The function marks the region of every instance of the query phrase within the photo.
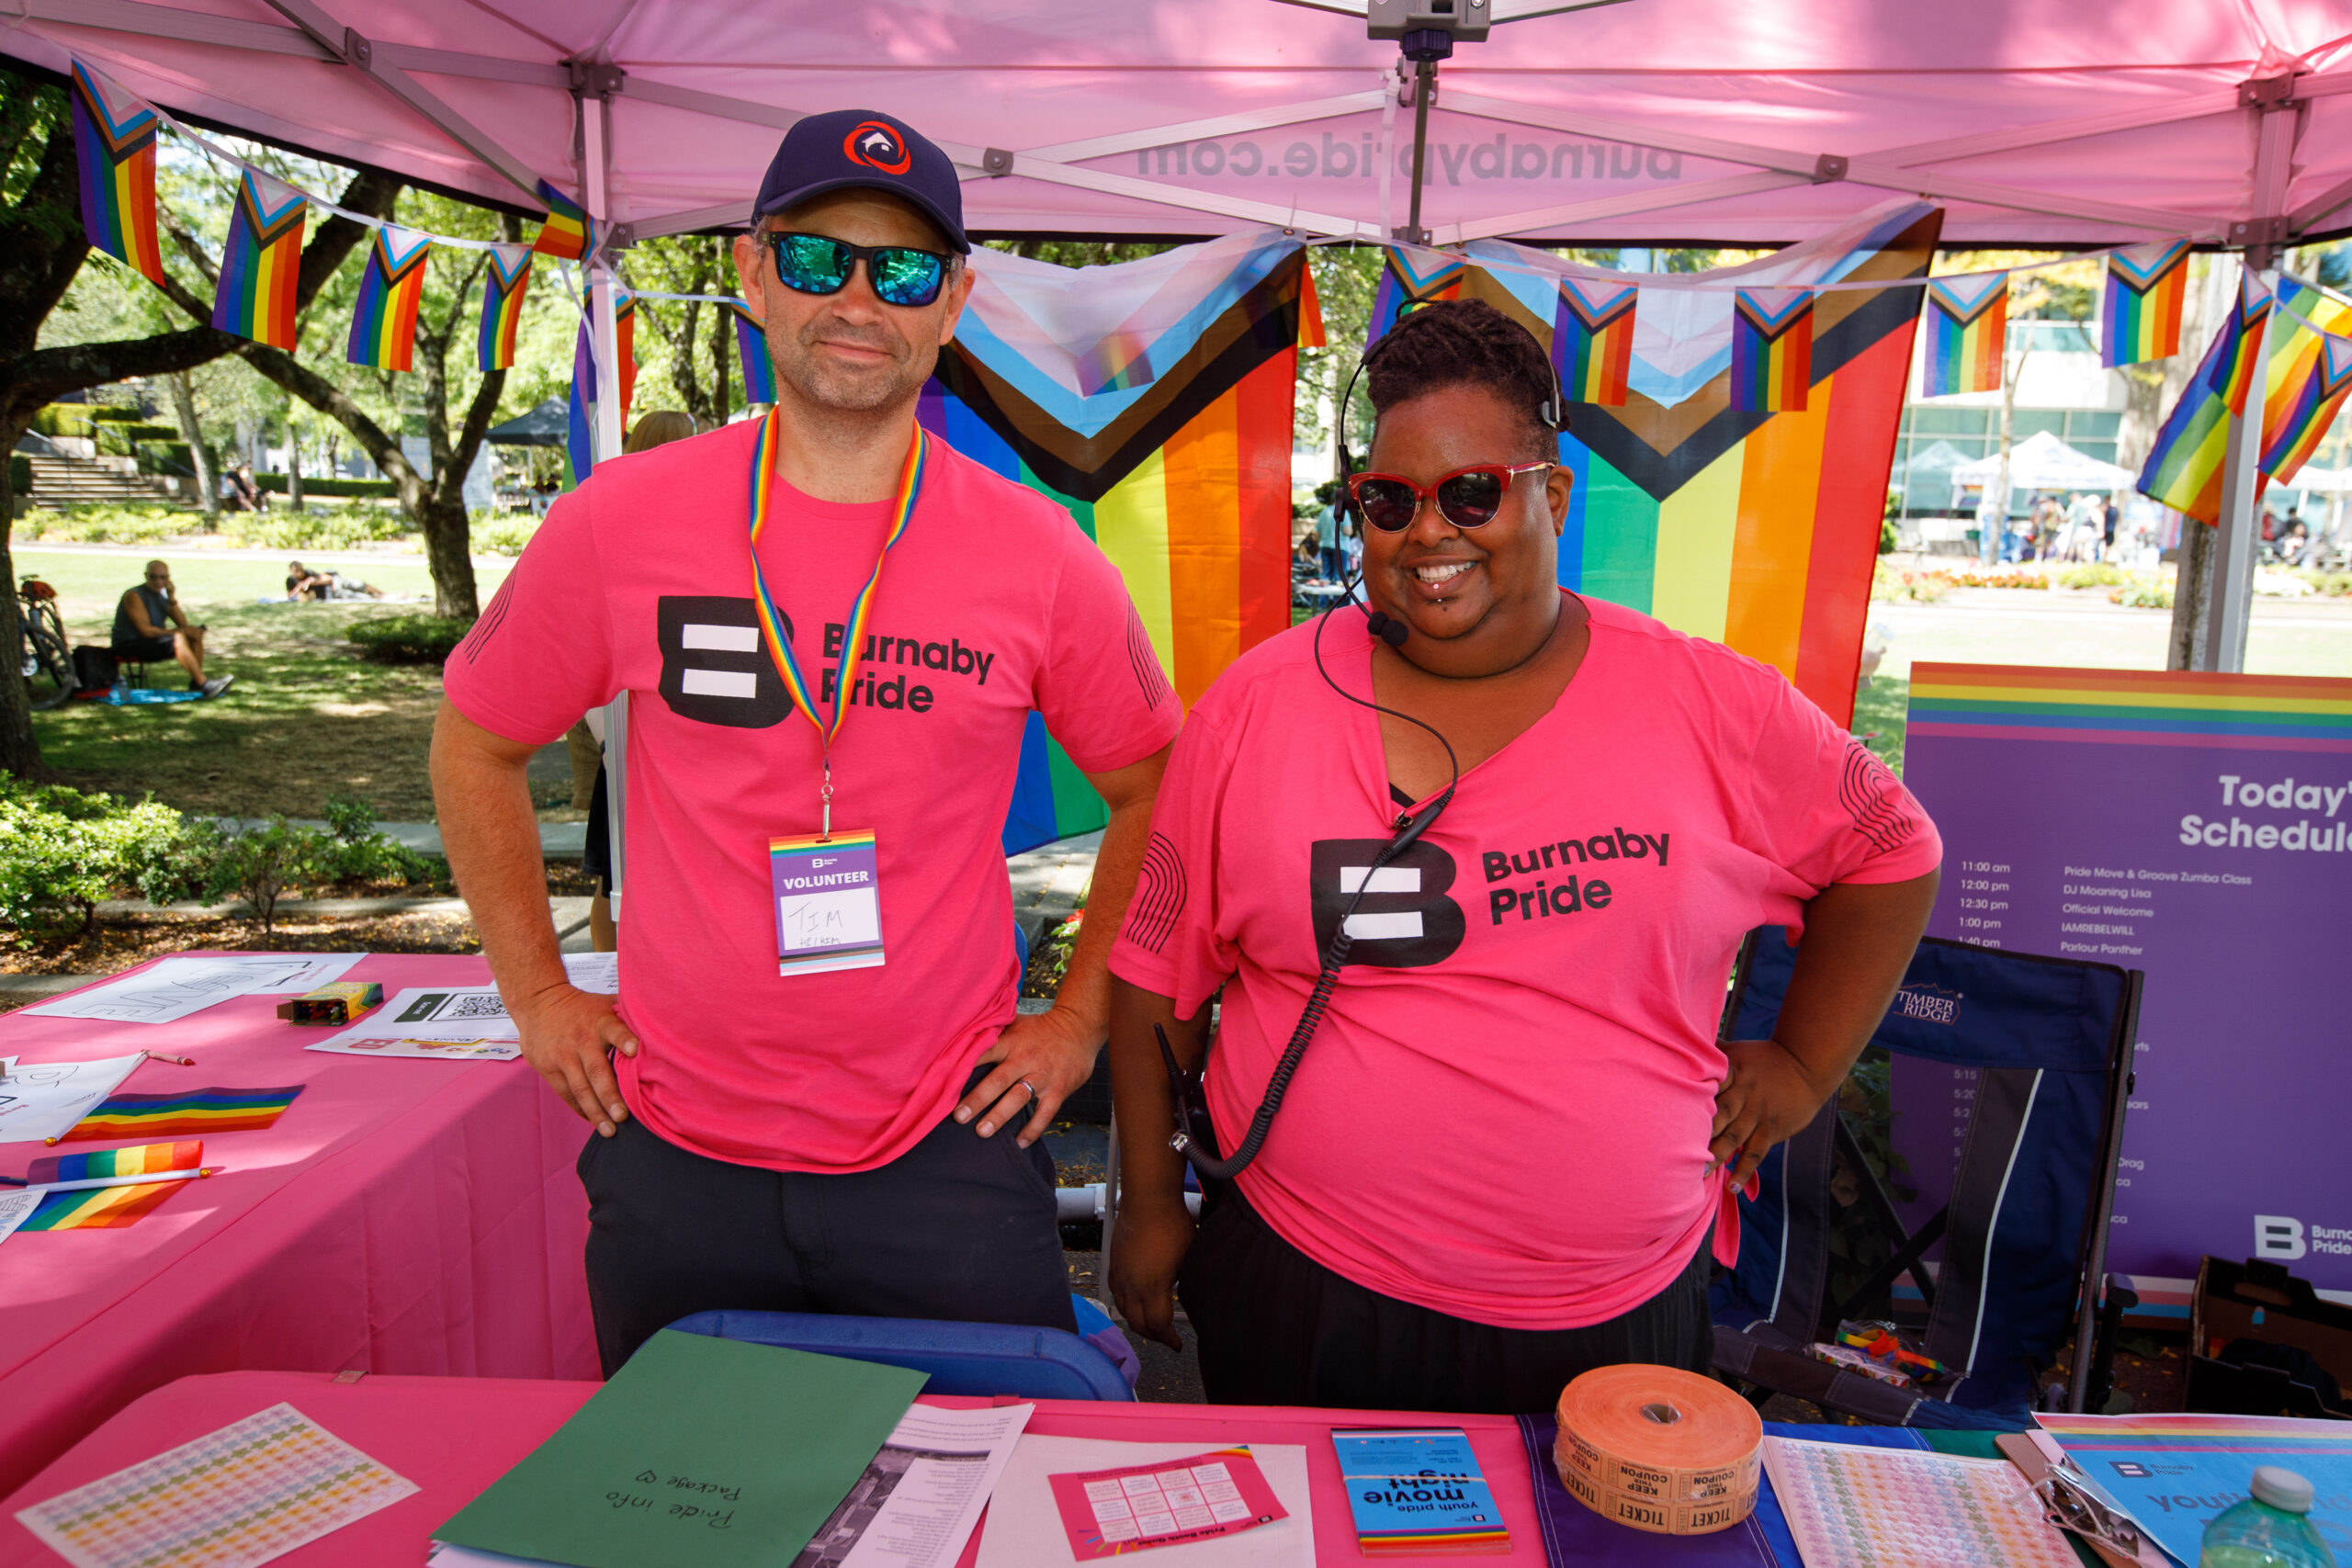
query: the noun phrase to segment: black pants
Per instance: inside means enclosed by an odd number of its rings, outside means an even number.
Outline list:
[[[853,1175],[786,1174],[711,1159],[668,1144],[631,1118],[611,1140],[592,1133],[576,1166],[592,1207],[585,1269],[601,1361],[610,1377],[650,1336],[683,1316],[719,1308],[1026,1324],[1074,1331],[1075,1324],[1056,1217],[1054,1162],[1041,1143],[1023,1151],[1011,1126],[986,1139],[945,1118],[912,1149],[886,1167]]]
[[[1550,1412],[1566,1382],[1593,1367],[1629,1362],[1662,1364],[1706,1373],[1713,1339],[1705,1299],[1710,1249],[1703,1242],[1681,1275],[1656,1296],[1616,1318],[1576,1330],[1523,1330],[1479,1324],[1379,1294],[1316,1263],[1275,1233],[1228,1185],[1211,1204],[1179,1275],[1179,1293],[1196,1332],[1205,1393],[1212,1403],[1506,1414]]]

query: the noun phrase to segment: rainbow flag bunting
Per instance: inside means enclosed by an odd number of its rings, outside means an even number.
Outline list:
[[[1302,244],[1274,231],[1252,231],[1119,265],[1071,269],[992,252],[974,254],[978,280],[970,304],[918,406],[922,424],[962,454],[1057,501],[1119,570],[1138,612],[1122,651],[1148,702],[1193,702],[1238,654],[1290,626],[1290,465],[1296,348],[1321,334]],[[1002,840],[1008,853],[1102,825],[1102,803],[1033,712]],[[1125,387],[1102,383],[1102,367],[1148,365],[1150,379]]]
[[[597,460],[618,454],[596,452],[594,440],[599,395],[594,348],[593,296],[583,303],[575,342],[575,356],[570,402],[569,450],[575,482],[587,479]],[[637,371],[634,351],[636,297],[616,284],[614,288],[616,339],[620,378],[620,427],[626,433]]]
[[[1915,286],[1819,290],[1812,302],[1811,385],[1803,410],[1751,413],[1736,409],[1737,307],[1730,290],[1674,288],[1645,279],[1624,406],[1569,403],[1561,434],[1561,460],[1575,478],[1557,555],[1562,586],[1627,606],[1772,665],[1841,726],[1850,718],[1883,504],[1924,290]],[[1726,274],[1791,287],[1830,281],[1895,284],[1926,276],[1942,218],[1932,205],[1895,200],[1857,217],[1838,230]],[[1554,328],[1563,261],[1550,253],[1494,240],[1465,246],[1471,267],[1460,297],[1486,299],[1544,339]]]
[[[1912,667],[1908,733],[2079,741],[2104,744],[2302,750],[2352,756],[2352,680],[2315,677],[2256,676],[2204,672],[2071,669],[1922,662]]]
[[[2003,383],[2009,275],[2000,273],[1985,276],[1933,279],[1927,285],[1921,389],[1923,399],[2000,390]]]
[[[2260,471],[2275,482],[2286,484],[2295,477],[2326,433],[2352,388],[2352,340],[2296,322],[2288,350],[2294,357],[2274,415],[2267,409]]]
[[[594,225],[582,208],[544,179],[538,183],[538,193],[549,210],[548,217],[531,248],[536,253],[561,260],[582,260],[594,249],[595,238]]]
[[[71,104],[83,224],[90,246],[114,256],[160,286],[164,276],[160,254],[155,191],[156,142],[162,121],[153,107],[76,60],[72,62]]]
[[[1385,335],[1406,314],[1427,304],[1457,297],[1466,271],[1461,256],[1413,246],[1393,244],[1385,248],[1385,259],[1367,327],[1367,344]]]
[[[143,1183],[46,1195],[19,1229],[27,1231],[51,1231],[87,1228],[120,1228],[135,1223],[188,1183],[184,1181]],[[143,1145],[36,1159],[28,1169],[27,1184],[36,1185],[88,1179],[199,1168],[204,1146],[200,1139]]]
[[[2243,413],[2252,384],[2274,300],[2273,288],[2257,270],[2241,267],[2238,301],[2215,345],[2220,352],[2205,379],[2222,398],[2233,418]]]
[[[741,300],[730,302],[747,404],[773,404],[776,399],[774,366],[767,351],[763,322]]]
[[[377,230],[368,253],[347,347],[347,362],[376,368],[405,372],[412,370],[417,315],[432,245],[431,235],[387,224]]]
[[[2188,241],[2176,240],[2124,248],[2109,255],[2101,310],[2103,365],[2111,367],[2167,357],[2179,352],[2182,311],[2188,275]]]
[[[284,350],[295,348],[297,337],[295,299],[308,201],[302,193],[256,171],[248,168],[243,172],[219,276],[211,323],[215,328]]]
[[[1575,277],[1562,277],[1551,351],[1565,397],[1569,400],[1606,406],[1624,406],[1628,393],[1628,382],[1640,289],[1636,286]]]
[[[1804,412],[1806,408],[1810,383],[1815,295],[1810,289],[1781,288],[1753,288],[1736,290],[1733,329],[1730,409],[1747,412]]]
[[[536,253],[529,247],[519,245],[493,245],[484,275],[484,301],[478,344],[478,368],[484,373],[511,368],[514,361],[517,332]]]
[[[2342,349],[2331,355],[2326,339],[2352,337],[2352,309],[2319,289],[2282,276],[2274,296],[2266,288],[2244,289],[2182,396],[2160,428],[2138,482],[2143,494],[2209,525],[2217,524],[2233,393],[2250,400],[2257,383],[2261,389],[2260,468],[2263,482],[2290,479],[2303,464],[2343,401]]]
[[[212,1088],[174,1094],[116,1094],[101,1103],[57,1142],[86,1141],[139,1136],[169,1136],[267,1129],[307,1086],[299,1085],[278,1088],[239,1089]]]

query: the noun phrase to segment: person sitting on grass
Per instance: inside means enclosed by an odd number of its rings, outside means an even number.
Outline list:
[[[333,580],[328,574],[312,572],[299,560],[288,562],[286,597],[290,601],[322,601],[329,597],[333,587]]]
[[[240,464],[229,476],[225,499],[232,511],[260,513],[267,511],[267,495],[259,489],[250,467]]]
[[[159,559],[147,562],[143,584],[126,591],[119,603],[111,637],[111,649],[119,661],[145,663],[173,658],[188,674],[189,687],[209,697],[218,696],[231,685],[234,676],[206,678],[203,667],[204,625],[192,623],[176,598],[167,563]]]

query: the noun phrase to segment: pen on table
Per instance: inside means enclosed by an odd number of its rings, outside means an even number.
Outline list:
[[[187,1066],[193,1066],[198,1065],[193,1058],[146,1050],[141,1054],[149,1059]]]
[[[9,1179],[0,1179],[8,1184],[0,1188],[0,1197],[20,1192],[46,1193],[101,1189],[148,1183],[184,1180],[208,1177],[222,1168],[198,1168],[167,1172],[139,1173],[38,1184],[17,1183]]]

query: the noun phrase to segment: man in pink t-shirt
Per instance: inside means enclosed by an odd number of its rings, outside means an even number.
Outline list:
[[[1487,304],[1434,304],[1407,317],[1367,359],[1377,423],[1367,472],[1351,480],[1372,611],[1345,606],[1246,653],[1195,705],[1163,781],[1141,879],[1114,954],[1113,1076],[1126,1164],[1112,1285],[1131,1328],[1167,1337],[1178,1273],[1212,1401],[1398,1409],[1546,1411],[1578,1371],[1632,1360],[1707,1369],[1706,1261],[1728,1187],[1818,1111],[1882,1017],[1928,917],[1941,852],[1934,828],[1889,772],[1769,667],[1622,607],[1562,592],[1555,572],[1570,475],[1556,464],[1556,383],[1533,337]],[[1716,1043],[1727,976],[1745,932],[1766,922],[1806,929],[1776,1040]],[[1197,1238],[1181,1203],[1173,1095],[1154,1027],[1193,1065],[1221,987],[1221,1026],[1207,1057],[1204,1136],[1244,1167],[1213,1190]],[[1286,1075],[1295,1032],[1312,1032]]]
[[[433,771],[447,852],[530,1062],[594,1128],[578,1165],[590,1201],[589,1292],[607,1374],[661,1326],[703,1309],[815,1311],[1073,1326],[1044,1133],[1060,1101],[1089,1076],[1107,1026],[1107,949],[1132,886],[1179,705],[1164,680],[1124,656],[1137,618],[1114,570],[1059,506],[970,462],[916,426],[915,401],[971,288],[956,171],[944,154],[890,116],[843,110],[797,121],[775,158],[735,255],[748,302],[763,315],[780,400],[768,417],[609,462],[555,508],[447,670]],[[524,771],[532,750],[626,692],[627,871],[617,1000],[572,988],[559,961]],[[1054,1010],[1015,1021],[1019,964],[1001,836],[1033,710],[1111,806],[1086,922]]]

